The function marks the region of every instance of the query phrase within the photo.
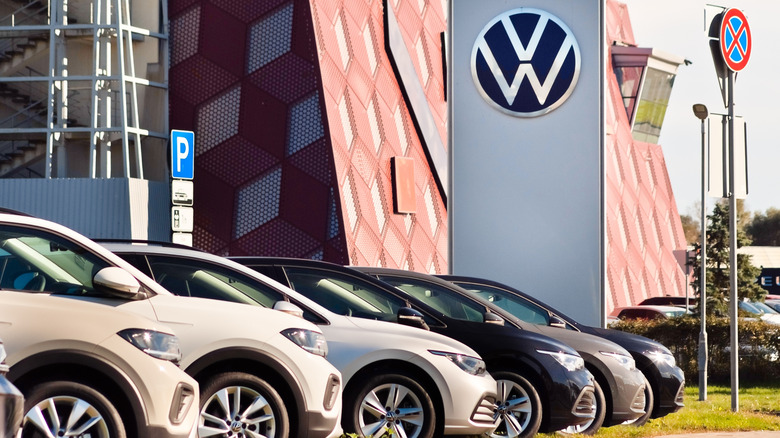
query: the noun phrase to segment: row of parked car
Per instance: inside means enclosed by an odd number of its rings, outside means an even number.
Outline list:
[[[96,242],[57,224],[18,214],[0,213],[0,335],[7,351],[8,380],[24,394],[21,436],[138,437],[336,437],[345,432],[374,437],[396,435],[420,438],[447,435],[479,435],[521,437],[559,430],[592,434],[602,427],[625,423],[639,425],[682,408],[684,376],[667,347],[649,339],[613,330],[584,326],[535,299],[505,285],[477,278],[431,275],[381,268],[347,267],[311,260],[259,257],[226,258],[175,245],[132,242]]]

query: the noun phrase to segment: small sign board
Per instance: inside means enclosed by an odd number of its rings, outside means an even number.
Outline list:
[[[176,244],[189,246],[192,247],[193,245],[193,239],[191,233],[177,232],[172,234],[172,243]]]
[[[172,232],[192,232],[194,227],[194,210],[190,207],[173,206],[171,211],[172,227]]]
[[[184,180],[174,179],[171,186],[172,204],[176,206],[193,206],[194,185],[192,180]]]
[[[720,25],[720,49],[727,67],[731,70],[737,72],[741,70],[745,67],[749,60],[752,48],[752,36],[748,22],[741,10],[732,8],[725,11]]]

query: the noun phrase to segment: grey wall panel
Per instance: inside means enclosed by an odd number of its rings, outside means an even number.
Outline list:
[[[170,189],[166,183],[135,179],[115,178],[111,179],[0,179],[0,207],[9,208],[63,224],[89,237],[104,238],[170,240]]]
[[[604,73],[603,0],[513,0],[452,0],[450,17],[449,108],[450,192],[448,214],[450,238],[450,269],[453,274],[481,276],[506,283],[538,297],[585,323],[600,325],[603,318],[604,249],[603,140],[603,81]],[[505,88],[493,87],[493,95],[510,94],[509,85],[522,84],[514,103],[521,106],[534,102],[542,93],[531,94],[531,75],[544,82],[547,74],[537,63],[537,55],[565,54],[566,40],[549,43],[547,33],[536,33],[537,17],[515,21],[516,14],[536,13],[541,10],[568,26],[578,45],[581,63],[576,86],[559,94],[569,97],[551,111],[534,113],[528,109],[524,118],[497,107],[484,80],[486,71]],[[508,15],[502,26],[492,27],[498,18]],[[502,72],[497,69],[485,70],[484,66],[501,66]],[[551,18],[544,32],[555,27]],[[522,41],[523,47],[513,46],[514,41]],[[527,69],[533,63],[534,73]],[[486,60],[480,64],[479,55]]]

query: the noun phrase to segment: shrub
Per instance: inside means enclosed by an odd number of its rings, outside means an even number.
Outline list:
[[[685,316],[680,318],[649,320],[624,320],[613,323],[609,327],[616,329],[645,336],[663,344],[671,350],[684,373],[688,382],[698,382],[698,359],[700,320],[698,316]],[[740,381],[759,382],[780,378],[780,326],[758,321],[740,318],[738,325],[738,336],[740,348],[739,373]],[[707,317],[708,349],[709,356],[708,367],[709,380],[715,382],[730,382],[730,319],[722,317]]]

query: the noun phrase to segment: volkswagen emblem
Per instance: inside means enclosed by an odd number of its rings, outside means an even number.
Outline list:
[[[508,11],[496,17],[484,27],[477,38],[472,51],[471,62],[472,76],[479,91],[485,100],[500,111],[516,117],[533,117],[543,115],[560,106],[572,94],[578,79],[581,62],[578,44],[571,30],[558,18],[545,11],[529,8],[521,8]]]

